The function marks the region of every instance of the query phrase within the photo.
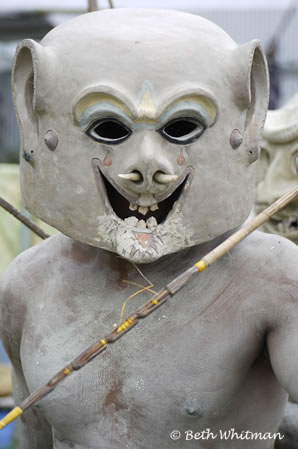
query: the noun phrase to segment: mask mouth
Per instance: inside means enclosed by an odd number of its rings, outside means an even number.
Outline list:
[[[97,159],[93,159],[92,163],[95,173],[99,192],[110,212],[112,210],[117,217],[126,222],[129,226],[150,230],[165,222],[169,214],[173,209],[177,201],[181,198],[182,194],[189,190],[190,180],[192,172],[190,168],[186,169],[180,177],[174,184],[169,191],[166,196],[161,197],[160,202],[156,198],[154,203],[148,206],[141,206],[136,204],[138,198],[132,198],[117,185],[101,168],[101,162]]]

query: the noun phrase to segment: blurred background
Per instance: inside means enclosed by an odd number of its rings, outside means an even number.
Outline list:
[[[128,8],[157,8],[182,10],[200,15],[214,22],[221,27],[240,45],[254,38],[260,39],[265,49],[268,58],[271,82],[270,109],[277,109],[298,92],[298,15],[297,11],[298,1],[278,0],[141,0],[38,0],[32,1],[10,0],[0,3],[0,196],[28,215],[23,209],[20,198],[18,161],[19,157],[19,139],[17,125],[12,102],[10,81],[12,61],[17,44],[26,37],[38,41],[55,26],[75,16],[92,10],[115,7]],[[0,207],[0,274],[14,257],[23,250],[40,241],[31,231]],[[12,405],[7,358],[0,342],[0,418]],[[0,449],[10,449],[18,447],[14,435],[14,424],[10,424],[5,431],[0,432]],[[34,217],[30,217],[49,234],[56,232],[43,223],[38,222]],[[1,391],[1,384],[6,387]]]

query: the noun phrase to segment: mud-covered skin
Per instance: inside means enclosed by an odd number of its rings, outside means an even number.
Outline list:
[[[190,429],[196,432],[209,428],[215,433],[220,429],[234,428],[238,431],[276,432],[282,417],[288,391],[293,398],[298,398],[298,386],[294,375],[298,367],[297,342],[297,247],[283,238],[255,232],[214,265],[200,275],[169,301],[101,355],[69,378],[47,397],[22,417],[22,449],[107,449],[120,446],[127,449],[172,448],[249,449],[252,441],[185,440],[183,432]],[[93,342],[108,333],[119,320],[122,303],[135,289],[121,281],[128,280],[141,284],[145,282],[131,263],[103,250],[92,248],[61,235],[57,235],[19,256],[4,274],[1,284],[1,334],[15,370],[15,394],[17,402],[36,389]],[[184,269],[196,261],[218,243],[219,239],[150,264],[140,266],[157,291]],[[135,309],[148,298],[141,294],[127,304],[126,314]],[[273,443],[269,440],[253,442],[254,449],[272,449]],[[183,433],[179,443],[170,439],[169,433],[176,429]],[[44,419],[48,420],[53,430],[54,442]]]

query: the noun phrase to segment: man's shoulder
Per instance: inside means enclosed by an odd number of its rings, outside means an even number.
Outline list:
[[[258,231],[255,231],[242,241],[239,246],[239,247],[244,255],[255,262],[259,266],[265,267],[265,264],[269,263],[271,267],[278,268],[282,271],[288,268],[292,271],[292,267],[298,276],[297,265],[293,268],[291,261],[298,261],[298,247],[291,241],[281,236],[274,234],[270,234]]]
[[[284,305],[288,303],[297,306],[298,300],[298,248],[294,243],[287,239],[278,235],[255,231],[243,241],[241,245],[243,250],[243,270],[242,275],[250,277],[252,290],[256,286],[264,292],[264,297],[266,297],[265,292],[271,296],[270,303],[274,304],[278,307],[282,304]]]
[[[12,314],[19,314],[19,310],[24,309],[27,300],[31,293],[37,289],[42,289],[42,277],[48,271],[50,271],[55,263],[55,261],[62,249],[67,243],[68,238],[59,234],[57,234],[26,250],[17,256],[4,271],[0,277],[0,309],[2,318],[6,311]]]
[[[47,288],[52,288],[61,278],[75,280],[82,275],[82,269],[83,265],[94,264],[98,267],[98,274],[100,274],[101,261],[103,258],[103,251],[85,244],[82,244],[62,234],[57,234],[21,253],[7,268],[0,277],[0,307],[4,304],[13,312],[12,307],[15,310],[23,305],[27,306],[44,295]]]
[[[43,265],[51,261],[61,250],[69,239],[61,234],[57,234],[24,251],[17,256],[8,266],[0,276],[0,284],[13,277],[15,283],[16,282],[20,281],[24,282],[27,275],[33,274],[36,270],[40,270]]]
[[[282,296],[287,289],[292,292],[298,289],[298,247],[292,242],[285,238],[278,235],[265,233],[258,231],[254,231],[231,250],[223,259],[221,263],[224,268],[229,270],[230,276],[233,276],[238,284],[244,286],[249,286],[249,289],[257,295],[264,293],[264,298],[269,294],[277,298]],[[298,296],[296,291],[297,301]]]

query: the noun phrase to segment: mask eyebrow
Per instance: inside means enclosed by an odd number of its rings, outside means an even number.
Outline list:
[[[217,111],[217,107],[216,103],[206,96],[202,94],[189,94],[183,95],[177,98],[168,104],[164,109],[160,116],[160,121],[165,122],[172,118],[181,115],[182,113],[188,115],[193,113],[196,117],[200,118],[207,127],[213,126],[215,123],[218,115]]]
[[[74,101],[72,109],[72,114],[74,123],[82,127],[86,126],[91,120],[97,118],[95,117],[96,113],[105,115],[110,112],[113,115],[124,116],[129,122],[136,113],[135,108],[132,103],[119,92],[111,88],[103,87],[100,88],[89,88],[82,92]]]
[[[82,113],[79,119],[79,126],[83,129],[87,128],[91,123],[97,119],[110,117],[121,118],[125,123],[131,127],[133,127],[133,123],[128,115],[120,108],[110,103],[104,102],[100,103],[87,107]]]

